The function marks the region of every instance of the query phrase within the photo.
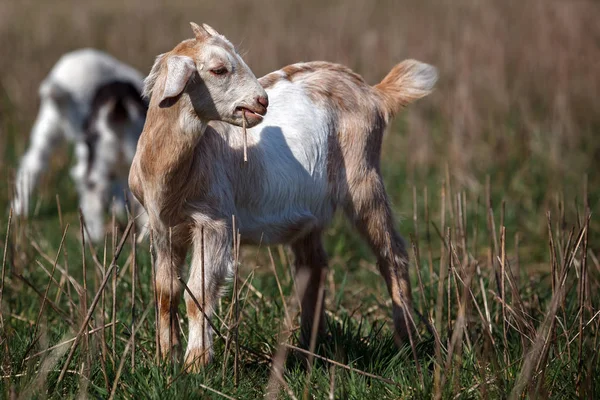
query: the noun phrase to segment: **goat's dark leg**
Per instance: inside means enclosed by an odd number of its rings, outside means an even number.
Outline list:
[[[297,289],[301,297],[301,331],[300,342],[302,346],[308,348],[310,341],[313,336],[313,330],[315,335],[322,335],[325,331],[324,293],[328,260],[323,246],[320,232],[312,232],[307,235],[295,241],[291,246],[295,259]],[[319,325],[313,329],[315,322]]]
[[[407,340],[409,330],[413,323],[406,320],[406,313],[410,313],[412,302],[411,288],[408,271],[409,264],[408,257],[403,240],[395,229],[391,209],[381,176],[373,169],[352,183],[345,206],[346,213],[369,244],[376,257],[380,272],[384,278],[393,303],[393,319],[396,332],[401,340]]]

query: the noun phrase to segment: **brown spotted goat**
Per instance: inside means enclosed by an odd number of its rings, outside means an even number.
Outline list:
[[[383,134],[389,120],[407,104],[430,93],[436,80],[436,70],[429,65],[410,60],[397,64],[379,85],[371,86],[345,66],[324,62],[303,63],[291,65],[257,80],[228,40],[210,27],[191,24],[196,38],[181,42],[173,50],[158,57],[145,83],[145,94],[150,97],[149,111],[129,176],[131,190],[148,211],[156,255],[156,283],[159,302],[159,344],[164,357],[179,344],[178,324],[175,315],[183,286],[178,279],[188,248],[193,250],[185,298],[189,323],[189,332],[185,363],[192,370],[197,370],[212,358],[212,330],[208,322],[226,280],[233,270],[233,215],[243,243],[289,244],[295,254],[297,275],[305,278],[305,290],[301,290],[302,319],[301,342],[307,345],[316,322],[315,333],[324,328],[322,304],[317,304],[328,258],[322,244],[322,234],[339,206],[372,247],[392,298],[395,328],[400,337],[406,337],[411,323],[404,318],[412,306],[406,247],[395,229],[392,214],[379,169],[380,154]],[[244,136],[241,128],[244,117],[247,122],[248,163],[244,162]]]

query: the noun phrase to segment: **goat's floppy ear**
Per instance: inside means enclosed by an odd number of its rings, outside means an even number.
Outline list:
[[[197,70],[194,61],[189,57],[176,55],[168,58],[167,63],[167,75],[163,93],[159,101],[159,105],[163,107],[165,100],[167,100],[179,96],[185,88],[192,74]]]
[[[193,22],[190,22],[190,24],[194,33],[196,40],[201,41],[205,40],[206,39],[211,36],[211,33],[204,28],[206,27],[202,27],[197,24]]]

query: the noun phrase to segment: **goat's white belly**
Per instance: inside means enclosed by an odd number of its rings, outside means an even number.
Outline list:
[[[270,103],[266,117],[262,123],[248,132],[252,155],[250,162],[260,163],[261,167],[254,169],[256,176],[248,176],[248,181],[236,194],[236,210],[243,240],[251,242],[274,243],[290,242],[312,230],[324,227],[329,221],[333,213],[333,206],[328,196],[327,161],[329,126],[326,112],[313,103],[298,84],[282,81],[268,91]]]

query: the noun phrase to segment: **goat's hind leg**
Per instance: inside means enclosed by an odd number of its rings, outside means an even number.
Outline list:
[[[293,252],[295,257],[296,273],[296,286],[301,298],[301,326],[300,345],[308,349],[312,339],[316,340],[318,336],[322,336],[325,332],[325,319],[324,300],[326,275],[328,263],[327,256],[323,246],[320,232],[312,232],[307,235],[295,241],[291,246]]]
[[[412,327],[413,323],[410,319],[410,312],[412,305],[412,299],[410,282],[408,270],[409,262],[403,239],[395,230],[392,213],[382,180],[378,173],[372,171],[355,183],[345,208],[346,212],[359,231],[369,244],[377,259],[378,267],[385,281],[393,303],[393,316],[395,331],[401,340],[406,340]]]

